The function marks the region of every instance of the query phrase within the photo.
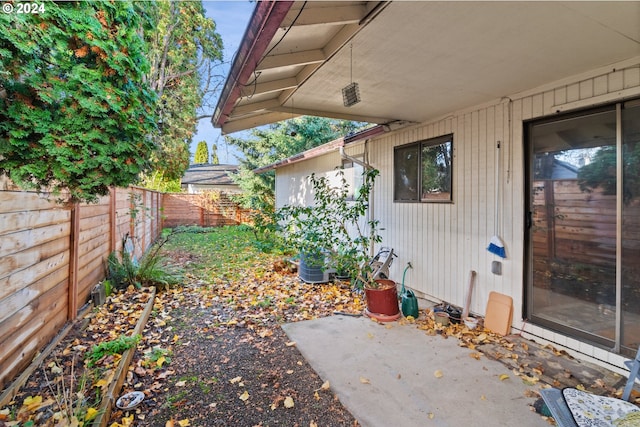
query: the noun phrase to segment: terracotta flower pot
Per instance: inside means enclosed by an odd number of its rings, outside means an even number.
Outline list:
[[[400,311],[398,303],[398,297],[396,285],[394,281],[386,279],[379,279],[375,281],[379,284],[377,288],[370,288],[365,286],[365,295],[367,306],[365,313],[367,316],[372,317],[380,321],[390,321],[397,320],[400,316]]]

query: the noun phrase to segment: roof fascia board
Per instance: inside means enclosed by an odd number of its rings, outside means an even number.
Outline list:
[[[256,67],[292,5],[294,1],[265,1],[258,1],[254,12],[243,37],[242,42],[227,78],[224,88],[211,120],[215,127],[221,127],[223,121],[227,118],[240,94],[242,87],[246,83]]]

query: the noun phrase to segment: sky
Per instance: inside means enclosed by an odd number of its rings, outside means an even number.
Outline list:
[[[223,54],[224,64],[223,68],[225,76],[227,75],[234,55],[238,49],[248,23],[251,17],[256,3],[245,0],[225,1],[205,1],[203,3],[207,16],[215,21],[217,31],[222,37],[224,49]],[[197,131],[192,140],[190,149],[192,156],[195,152],[198,142],[204,140],[207,144],[210,151],[212,143],[216,143],[218,147],[218,156],[221,164],[238,164],[235,156],[239,153],[231,147],[227,147],[219,129],[214,128],[210,118],[206,118],[199,121]],[[233,136],[242,136],[238,134]]]

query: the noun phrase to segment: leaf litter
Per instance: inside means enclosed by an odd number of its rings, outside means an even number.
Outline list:
[[[294,343],[289,341],[279,325],[283,323],[317,318],[339,312],[358,314],[365,308],[359,295],[352,293],[348,284],[340,282],[323,285],[311,285],[300,282],[284,260],[254,251],[248,243],[248,234],[223,229],[215,234],[215,250],[207,243],[198,242],[200,251],[190,252],[194,245],[179,242],[165,246],[166,255],[176,264],[185,267],[184,284],[157,295],[153,311],[128,371],[122,392],[143,391],[146,399],[131,411],[113,410],[109,426],[136,426],[292,425],[359,425],[331,392],[329,382],[323,382],[301,356]],[[76,368],[75,375],[80,375],[84,365],[82,356],[92,346],[118,337],[132,330],[149,295],[149,290],[131,290],[109,297],[108,302],[81,321],[20,390],[9,407],[0,409],[0,423],[7,425],[73,425],[74,420],[64,419],[52,393],[47,391],[45,373],[54,378],[70,376],[71,366]],[[512,373],[529,385],[536,385],[544,373],[544,366],[529,366],[524,356],[530,351],[525,342],[518,346],[505,338],[479,328],[470,330],[460,323],[443,327],[435,323],[430,311],[416,319],[401,319],[398,324],[413,324],[427,334],[458,338],[459,345],[475,350],[486,344],[498,345],[503,350],[492,356],[516,366]],[[99,360],[99,373],[92,378],[80,415],[86,422],[96,415],[98,396],[106,391],[120,357],[116,355],[107,355]],[[556,356],[567,357],[564,351],[549,347]],[[470,356],[480,361],[482,353],[475,351]],[[614,394],[617,390],[610,388],[606,392]],[[369,379],[360,378],[365,385]]]

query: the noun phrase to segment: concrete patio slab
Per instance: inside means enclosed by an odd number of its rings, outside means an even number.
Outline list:
[[[478,361],[469,355],[474,351],[458,346],[458,339],[427,335],[414,325],[395,322],[384,325],[363,317],[335,316],[283,325],[283,329],[323,380],[327,380],[340,400],[364,427],[391,426],[441,426],[472,427],[497,426],[542,427],[550,425],[529,407],[535,399],[524,396],[528,387],[502,363],[482,357]],[[508,379],[499,379],[502,374],[508,375]]]

